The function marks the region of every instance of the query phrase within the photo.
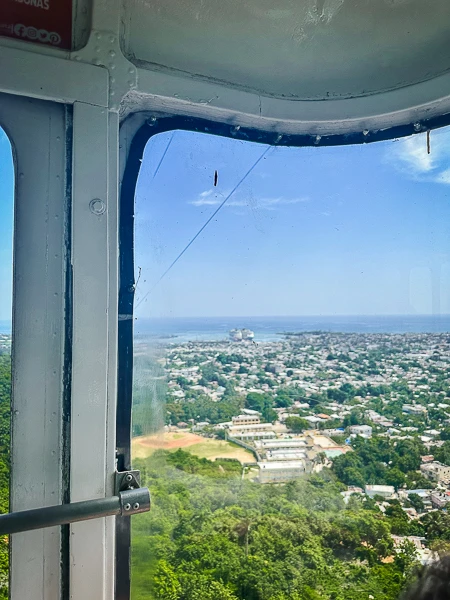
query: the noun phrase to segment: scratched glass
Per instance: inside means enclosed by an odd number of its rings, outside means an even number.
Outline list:
[[[132,519],[132,593],[134,600],[304,600],[370,598],[378,600],[395,599],[418,565],[449,549],[450,521],[446,511],[450,478],[450,275],[449,130],[443,129],[426,135],[360,146],[293,148],[268,146],[209,134],[178,131],[159,134],[148,140],[139,174],[135,200],[135,278],[137,282],[134,311],[133,460],[153,494],[152,512]]]

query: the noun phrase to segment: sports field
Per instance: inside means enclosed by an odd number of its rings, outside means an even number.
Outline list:
[[[202,437],[192,432],[179,432],[161,433],[148,436],[142,436],[133,438],[132,443],[132,456],[138,458],[145,458],[150,456],[156,449],[162,449],[174,451],[180,448],[201,458],[207,458],[211,460],[218,458],[233,458],[238,460],[242,463],[255,461],[253,454],[245,449],[227,441]]]

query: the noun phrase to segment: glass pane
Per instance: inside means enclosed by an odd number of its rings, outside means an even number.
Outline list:
[[[11,366],[11,341],[12,291],[12,245],[14,178],[11,145],[4,131],[0,127],[0,287],[1,291],[0,296],[0,513],[9,513],[10,437]],[[8,536],[0,536],[0,598],[9,598],[9,563]]]
[[[426,135],[363,146],[323,148],[275,148],[206,134],[177,131],[156,135],[147,144],[138,181],[135,204],[135,258],[136,278],[132,460],[153,494],[152,512],[133,518],[132,565],[132,597],[136,600],[244,600],[395,599],[419,565],[450,549],[450,517],[446,511],[450,478],[450,375],[449,129],[432,132],[428,150]]]

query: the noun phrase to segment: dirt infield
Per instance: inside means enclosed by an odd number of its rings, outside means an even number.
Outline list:
[[[148,458],[156,449],[162,449],[172,451],[182,448],[191,453],[202,458],[206,458],[213,460],[216,458],[235,458],[242,463],[255,461],[253,455],[245,449],[238,446],[227,441],[207,438],[188,432],[171,432],[133,438],[132,443],[132,456],[138,458]]]
[[[202,442],[206,439],[201,436],[188,432],[173,432],[167,433],[164,432],[152,435],[133,438],[133,445],[144,448],[148,448],[153,450],[160,449],[168,450],[182,448]]]

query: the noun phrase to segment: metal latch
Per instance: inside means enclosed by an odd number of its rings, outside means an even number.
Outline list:
[[[120,492],[140,488],[140,470],[129,470],[121,472],[116,471],[115,476],[115,493],[117,496]]]
[[[145,512],[150,510],[150,494],[148,488],[140,488],[140,471],[136,470],[131,470],[127,471],[121,472],[116,471],[115,476],[115,494],[119,496],[126,494],[127,501],[123,505],[123,509],[122,516],[125,516],[141,512]],[[143,510],[139,498],[139,492],[144,489],[148,492],[148,502],[145,503],[145,507]]]
[[[139,487],[140,475],[138,471],[128,471],[121,473],[116,473],[115,484],[115,496],[91,500],[16,512],[0,515],[0,535],[5,535],[43,528],[61,525],[108,516],[126,516],[149,511],[151,506],[149,489]]]

